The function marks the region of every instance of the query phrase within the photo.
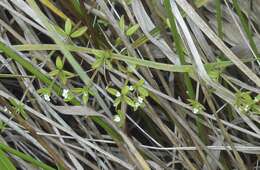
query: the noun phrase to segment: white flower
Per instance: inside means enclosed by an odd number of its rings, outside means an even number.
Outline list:
[[[89,93],[85,92],[84,91],[83,96],[87,96],[88,94]]]
[[[141,104],[143,103],[143,98],[139,96],[138,99],[138,103]]]
[[[62,95],[64,99],[67,99],[68,98],[68,94],[69,90],[67,89],[63,89],[63,91]]]
[[[50,101],[50,96],[48,94],[44,94],[43,98],[44,96],[44,100],[49,101]]]
[[[115,115],[113,121],[118,123],[122,120],[121,119],[119,115]]]
[[[134,90],[133,86],[130,86],[128,87],[130,91],[133,91]]]
[[[247,111],[245,112],[249,111],[249,105],[247,105],[244,107],[244,111]]]
[[[116,97],[120,97],[121,95],[121,93],[120,92],[116,92]]]
[[[4,108],[4,112],[5,112],[9,114],[11,114],[11,111],[9,110],[8,109],[5,105]]]
[[[5,105],[4,108],[4,112],[8,112],[8,109]]]
[[[193,113],[197,114],[199,111],[199,109],[197,108],[193,108]]]

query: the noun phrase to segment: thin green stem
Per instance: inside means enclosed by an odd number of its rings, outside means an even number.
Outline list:
[[[171,9],[170,1],[168,0],[164,0],[164,4],[170,23],[170,29],[172,33],[172,35],[174,39],[178,56],[179,56],[180,62],[183,65],[187,64],[185,60],[185,55],[183,45],[181,39],[181,38],[178,32],[177,27],[175,20],[175,17],[172,12]],[[185,72],[183,76],[185,85],[186,86],[189,98],[194,99],[195,97],[195,95],[192,84],[191,79],[190,79],[188,74],[186,73]]]
[[[222,13],[221,4],[221,0],[216,0],[216,11],[217,25],[218,35],[221,39],[223,38],[222,23]]]
[[[172,72],[184,72],[191,73],[195,71],[192,65],[180,65],[182,66],[177,65],[161,63],[147,60],[140,59],[133,57],[120,54],[118,54],[112,53],[111,59],[113,59],[128,62],[135,65],[143,66],[160,70]],[[24,45],[14,45],[12,46],[15,50],[20,51],[41,51],[56,50],[60,50],[57,44],[26,44]],[[72,45],[66,45],[66,47],[69,51],[74,52],[81,52],[90,54],[94,54],[102,52],[102,50],[93,49],[89,48],[76,46]],[[219,68],[223,68],[234,65],[231,61],[217,61],[219,62],[209,63],[205,64],[206,69]],[[248,60],[243,60],[243,62],[251,62],[255,60],[253,59],[246,59]],[[3,51],[0,47],[0,52]]]

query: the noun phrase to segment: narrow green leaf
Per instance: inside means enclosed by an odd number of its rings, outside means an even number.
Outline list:
[[[2,121],[0,121],[0,132],[3,132],[6,126],[6,125],[7,124]]]
[[[103,59],[101,58],[97,59],[96,60],[93,64],[92,62],[92,67],[93,69],[97,69],[101,67],[103,63]]]
[[[124,100],[129,106],[134,107],[135,107],[135,102],[131,99],[129,97],[126,96],[125,95]]]
[[[59,70],[56,69],[48,73],[51,77],[55,77],[57,74],[58,76]]]
[[[55,169],[51,167],[46,164],[42,163],[42,162],[35,159],[29,155],[23,153],[12,148],[1,143],[0,144],[0,149],[6,152],[8,152],[26,161],[27,161],[33,165],[37,167],[42,168],[45,170],[55,170]],[[4,170],[6,169],[4,168],[3,168]],[[10,170],[8,169],[7,169],[5,170]],[[1,168],[2,170],[2,165]]]
[[[96,58],[103,58],[105,54],[105,52],[100,50],[94,50],[93,53],[94,54]]]
[[[44,87],[46,88],[41,88],[37,90],[37,93],[40,94],[48,94],[49,92],[49,88]]]
[[[120,18],[119,22],[119,26],[122,31],[124,32],[125,30],[125,21],[124,16],[123,14]]]
[[[115,41],[115,46],[117,46],[123,43],[122,42],[122,41],[120,37],[118,37]]]
[[[149,96],[149,94],[148,90],[143,87],[139,87],[138,90],[138,92],[142,95],[140,96],[145,97]]]
[[[121,91],[122,94],[125,95],[129,92],[129,87],[128,86],[124,86]]]
[[[84,26],[80,28],[74,32],[69,36],[72,38],[76,38],[81,36],[87,31],[87,27],[85,26]]]
[[[121,93],[117,90],[113,88],[107,88],[106,90],[111,94],[115,96],[118,94],[119,94]]]
[[[74,93],[82,93],[84,89],[82,88],[74,88],[70,90]]]
[[[70,19],[68,18],[65,23],[65,31],[67,35],[70,35],[72,28],[72,23]]]
[[[134,25],[127,30],[126,33],[127,36],[131,36],[132,35],[139,29],[139,25],[137,24]]]
[[[140,80],[134,84],[135,87],[139,87],[143,85],[145,81],[142,79]]]
[[[63,73],[65,72],[60,72],[59,77],[63,85],[66,85],[67,81],[67,78],[65,74]]]
[[[87,92],[84,92],[82,98],[84,106],[85,105],[88,103],[89,95]]]
[[[15,166],[14,165],[2,150],[0,148],[0,165],[1,169],[6,170],[16,170]]]
[[[63,64],[62,59],[58,56],[56,59],[56,65],[57,69],[62,70],[63,66]]]
[[[116,107],[120,104],[121,100],[121,98],[117,97],[119,98],[116,98],[113,104],[114,107]]]
[[[75,74],[71,72],[63,70],[62,72],[66,75],[67,78],[70,78],[75,76]]]

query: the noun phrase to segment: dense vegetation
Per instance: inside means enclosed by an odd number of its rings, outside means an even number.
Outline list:
[[[230,169],[259,169],[260,137],[259,120],[260,106],[260,63],[259,59],[260,39],[260,1],[254,0],[76,0],[0,0],[0,125],[1,135],[0,140],[0,169],[65,169],[103,169],[107,170],[132,169],[146,170],[151,169],[201,169],[205,170]]]

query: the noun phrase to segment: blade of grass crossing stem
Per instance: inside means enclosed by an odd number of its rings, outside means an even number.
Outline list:
[[[167,14],[170,22],[171,27],[170,27],[172,34],[173,38],[175,42],[177,53],[178,54],[180,59],[181,65],[185,65],[186,64],[185,59],[184,51],[180,36],[178,32],[175,20],[175,16],[172,14],[171,9],[170,1],[168,0],[164,0],[164,5],[166,9]],[[188,91],[188,93],[187,93],[191,99],[193,99],[195,98],[195,94],[193,90],[191,79],[190,79],[188,74],[184,73],[184,82],[186,87]]]
[[[222,14],[222,7],[221,0],[216,0],[216,6],[215,4],[216,8],[216,12],[217,26],[217,32],[220,39],[222,40],[224,35],[223,32]],[[231,121],[233,118],[233,114],[234,114],[232,110],[232,106],[228,105],[226,107],[228,115]],[[228,85],[224,80],[223,85],[226,87],[228,87]],[[222,51],[220,55],[224,60],[224,55]]]
[[[15,166],[14,165],[11,161],[1,149],[0,150],[0,165],[1,169],[12,170],[16,170]]]
[[[0,164],[1,168],[0,169],[9,170],[17,169],[15,167],[11,165],[12,164],[8,158],[6,159],[1,156],[3,156],[2,154],[6,155],[5,154],[3,151],[7,152],[16,156],[26,161],[39,168],[41,168],[45,170],[55,170],[55,169],[44,163],[35,159],[29,155],[25,154],[10,147],[5,145],[5,144],[0,143],[0,151],[1,159],[1,163],[4,161],[5,167],[7,166],[10,168],[4,168],[4,166],[2,166],[2,164]],[[8,165],[6,164],[10,164],[9,165]],[[8,161],[9,163],[7,163]]]
[[[172,34],[173,38],[175,42],[177,53],[178,54],[180,59],[181,65],[185,65],[186,64],[185,60],[184,49],[181,39],[181,38],[178,32],[177,27],[175,20],[175,16],[173,15],[171,7],[170,0],[164,0],[164,5],[166,9],[167,14],[170,22],[171,27],[170,27]],[[184,82],[186,87],[189,98],[194,100],[195,99],[195,95],[191,80],[188,73],[184,73],[183,78],[184,78]],[[196,118],[196,123],[199,135],[202,140],[206,143],[207,139],[205,134],[206,132],[202,123],[200,123],[203,118],[203,116],[202,115],[198,115]]]

